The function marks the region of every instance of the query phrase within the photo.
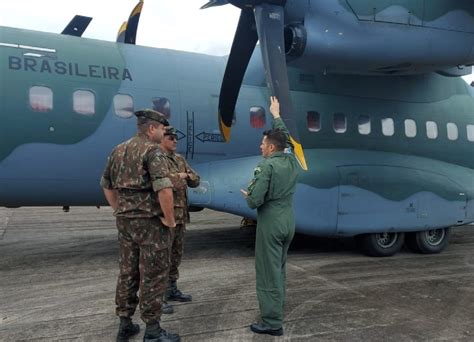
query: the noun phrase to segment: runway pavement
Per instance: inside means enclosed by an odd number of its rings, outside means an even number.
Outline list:
[[[207,210],[193,214],[186,240],[186,250],[178,283],[184,292],[193,294],[193,303],[177,303],[174,315],[164,315],[163,328],[180,333],[183,341],[474,341],[474,225],[454,229],[450,246],[440,255],[420,255],[404,251],[391,258],[373,258],[360,255],[352,239],[323,239],[297,235],[289,251],[285,336],[278,338],[256,335],[249,331],[249,324],[258,318],[253,251],[255,234],[253,229],[239,229],[240,217]],[[114,299],[118,253],[116,231],[110,208],[73,208],[66,214],[59,208],[34,208],[0,209],[0,341],[114,341],[119,321],[114,315]],[[142,341],[141,333],[132,341]]]

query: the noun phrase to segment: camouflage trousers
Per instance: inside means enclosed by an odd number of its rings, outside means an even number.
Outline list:
[[[116,314],[121,317],[131,317],[134,313],[139,302],[142,321],[146,323],[152,323],[160,320],[163,302],[163,296],[166,290],[168,282],[169,263],[170,229],[163,226],[159,218],[131,218],[117,217],[116,222],[118,230],[120,272],[118,278],[116,292]],[[140,298],[136,295],[140,289]]]
[[[177,224],[175,228],[171,230],[170,255],[170,259],[169,282],[177,281],[179,277],[179,271],[178,269],[181,263],[182,258],[184,251],[184,243],[185,227],[185,223],[181,224]]]

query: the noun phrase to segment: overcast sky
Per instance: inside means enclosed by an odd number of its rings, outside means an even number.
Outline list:
[[[225,55],[229,53],[240,12],[239,8],[229,5],[202,10],[198,9],[209,0],[145,0],[137,35],[137,44],[148,46],[207,53],[217,55]],[[130,13],[139,0],[0,0],[0,25],[37,30],[60,33],[75,14],[93,17],[92,21],[83,35],[85,37],[114,41],[121,24],[128,19]]]
[[[231,5],[216,7],[204,10],[198,9],[209,0],[145,0],[137,35],[137,44],[142,45],[205,53],[215,55],[227,55],[230,49],[240,13],[239,9]],[[120,26],[127,18],[139,0],[0,0],[0,26],[7,26],[60,33],[74,15],[78,14],[93,17],[92,21],[85,33],[84,37],[114,41]],[[472,75],[465,78],[469,83],[474,79]]]

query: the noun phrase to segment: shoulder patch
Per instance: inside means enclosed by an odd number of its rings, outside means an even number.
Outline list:
[[[257,175],[262,172],[262,171],[261,167],[257,166],[254,170],[254,175]]]

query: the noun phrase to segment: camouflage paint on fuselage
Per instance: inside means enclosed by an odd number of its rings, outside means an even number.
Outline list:
[[[461,0],[363,0],[344,0],[339,2],[344,6],[348,6],[360,20],[387,22],[432,27],[448,30],[466,30],[466,32],[472,32],[472,30],[467,24],[466,20],[474,18],[474,9],[469,1]],[[440,20],[447,15],[459,20],[444,21]]]
[[[116,94],[127,94],[133,97],[135,108],[151,107],[153,98],[164,97],[171,101],[171,122],[186,136],[178,142],[178,151],[184,155],[202,175],[202,186],[190,193],[191,204],[248,216],[255,215],[247,207],[239,191],[248,182],[260,157],[258,147],[264,130],[270,127],[269,114],[264,127],[254,128],[250,125],[249,108],[255,106],[268,109],[268,95],[259,51],[254,54],[239,96],[231,143],[225,143],[199,138],[219,134],[216,110],[226,58],[70,37],[0,27],[0,43],[5,43],[6,31],[13,42],[55,49],[58,55],[57,61],[76,63],[82,76],[40,71],[10,70],[8,57],[12,48],[0,46],[0,76],[16,86],[10,89],[4,82],[0,85],[0,120],[10,126],[1,125],[0,204],[9,206],[24,205],[103,205],[105,201],[98,183],[107,156],[113,146],[133,135],[135,131],[135,118],[120,118],[114,113],[113,98]],[[472,158],[474,143],[467,141],[466,124],[474,124],[474,104],[472,90],[462,79],[445,77],[434,74],[407,77],[325,76],[290,68],[291,93],[298,118],[298,124],[310,171],[301,173],[295,202],[298,230],[315,235],[351,235],[383,229],[404,231],[457,224],[474,220],[474,162]],[[54,91],[55,109],[48,113],[32,113],[28,106],[28,88],[34,85],[48,86]],[[90,89],[96,93],[96,116],[85,117],[72,111],[72,92],[77,89]],[[97,77],[100,69],[90,65],[111,67],[127,71],[121,79]],[[307,111],[315,111],[321,114],[321,131],[308,131]],[[367,115],[372,119],[371,135],[359,135],[357,122],[360,115]],[[334,113],[343,113],[348,121],[346,133],[335,133],[333,126]],[[380,119],[391,117],[395,123],[395,135],[387,137],[381,133]],[[427,139],[424,125],[427,120],[438,122],[438,139]],[[459,140],[451,141],[446,138],[446,122],[457,123],[459,130]],[[417,123],[417,135],[413,138],[405,137],[404,120],[410,118]],[[440,218],[440,208],[446,208],[446,214]],[[23,58],[18,51],[14,57]]]
[[[1,43],[16,45],[11,47],[5,46],[0,47],[0,64],[2,69],[0,88],[2,123],[0,127],[0,160],[4,159],[17,147],[24,144],[45,142],[57,144],[74,144],[86,138],[96,131],[109,109],[112,99],[122,82],[132,82],[132,76],[126,67],[124,61],[116,44],[90,40],[85,49],[82,38],[22,30],[2,28]],[[48,86],[53,92],[53,109],[44,113],[33,110],[29,104],[29,88],[35,86]],[[73,111],[73,90],[91,90],[95,95],[95,115],[81,115]],[[42,51],[36,48],[56,51]]]

